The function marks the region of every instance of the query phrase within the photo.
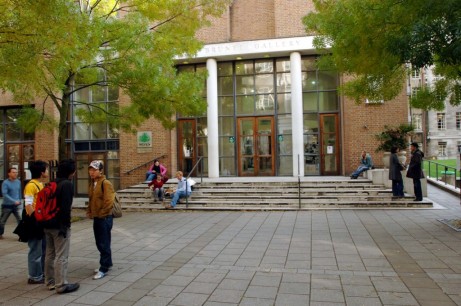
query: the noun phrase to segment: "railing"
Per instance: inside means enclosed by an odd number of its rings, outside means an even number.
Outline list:
[[[203,183],[203,167],[202,163],[203,157],[200,157],[194,165],[193,167],[189,173],[186,178],[186,208],[188,208],[188,202],[187,189],[188,179],[189,179],[191,175],[200,163],[201,167],[200,175],[201,177],[201,183]]]
[[[424,160],[424,168],[426,172],[426,176],[437,181],[441,181],[445,183],[445,185],[452,185],[456,189],[460,189],[460,178],[461,172],[454,167],[449,166],[429,160]]]
[[[155,158],[146,162],[131,169],[125,172],[125,174],[129,174],[128,175],[132,172],[140,168],[144,167],[149,164],[151,164],[156,160],[162,159],[166,157],[168,155],[163,155],[159,157],[157,157]]]

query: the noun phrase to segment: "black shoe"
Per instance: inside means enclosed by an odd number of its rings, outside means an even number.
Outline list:
[[[57,293],[61,294],[68,293],[76,291],[79,287],[80,285],[77,283],[73,283],[75,284],[67,284],[63,286],[56,289]]]
[[[28,279],[28,282],[26,283],[31,284],[44,284],[44,279],[40,280]]]
[[[421,199],[415,198],[414,201],[423,201],[423,199]]]

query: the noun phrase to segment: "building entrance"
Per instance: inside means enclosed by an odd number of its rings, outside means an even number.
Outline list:
[[[18,178],[21,182],[23,187],[25,185],[24,182],[31,179],[30,173],[28,170],[28,163],[34,160],[35,158],[34,144],[27,143],[29,144],[7,144],[7,169],[12,168],[16,168],[18,171]]]
[[[338,114],[321,114],[320,117],[320,127],[321,149],[320,153],[321,155],[320,162],[321,160],[321,175],[339,175],[339,163],[340,159],[339,152],[339,129]]]
[[[274,117],[242,117],[237,119],[238,125],[238,172],[239,176],[272,176],[275,174],[274,137]]]

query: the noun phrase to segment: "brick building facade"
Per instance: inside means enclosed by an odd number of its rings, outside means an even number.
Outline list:
[[[303,0],[235,0],[221,18],[212,19],[210,26],[199,31],[197,35],[205,44],[202,50],[193,58],[178,59],[178,69],[207,69],[208,77],[206,89],[208,105],[207,115],[196,118],[177,118],[177,129],[166,130],[154,119],[148,120],[139,127],[138,132],[152,132],[152,148],[140,149],[137,134],[119,132],[115,137],[108,132],[105,141],[80,139],[69,138],[70,155],[78,160],[76,194],[85,194],[87,188],[86,163],[93,158],[103,158],[108,164],[107,174],[119,189],[143,181],[147,165],[142,165],[157,157],[164,156],[161,160],[171,177],[178,168],[186,172],[203,156],[203,164],[192,174],[213,177],[238,176],[286,176],[309,175],[348,175],[357,166],[361,149],[371,153],[377,166],[382,165],[381,153],[374,153],[377,143],[374,136],[386,125],[397,125],[408,121],[408,99],[402,83],[402,94],[392,101],[376,104],[356,103],[337,93],[337,87],[343,78],[334,72],[317,70],[313,64],[316,58],[316,52],[312,45],[312,36],[307,36],[301,18],[314,8],[312,2]],[[52,160],[57,158],[57,136],[55,132],[37,131],[32,140],[22,139],[11,141],[4,139],[4,164],[12,166],[7,147],[17,142],[35,145],[34,159]],[[0,107],[5,110],[15,105],[9,96],[3,95],[0,100]],[[130,103],[126,97],[119,96],[119,104]],[[4,126],[9,123],[4,115]],[[6,165],[1,175],[6,175]]]

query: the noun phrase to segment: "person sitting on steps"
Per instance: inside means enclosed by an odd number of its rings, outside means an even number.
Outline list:
[[[164,197],[164,189],[163,185],[169,180],[166,176],[162,176],[161,174],[157,174],[156,179],[155,179],[151,182],[148,184],[148,188],[152,190],[154,194],[154,201],[157,201],[157,199],[162,202]]]
[[[176,208],[175,207],[181,197],[182,198],[188,197],[190,196],[192,192],[191,188],[191,184],[189,184],[181,171],[176,172],[176,177],[178,181],[177,190],[173,193],[171,203],[166,205],[165,206],[166,209],[172,208]]]
[[[353,179],[357,179],[359,175],[363,172],[373,168],[373,164],[372,160],[371,155],[366,152],[367,151],[362,151],[361,155],[361,159],[360,164],[356,170],[351,174],[350,178]]]

